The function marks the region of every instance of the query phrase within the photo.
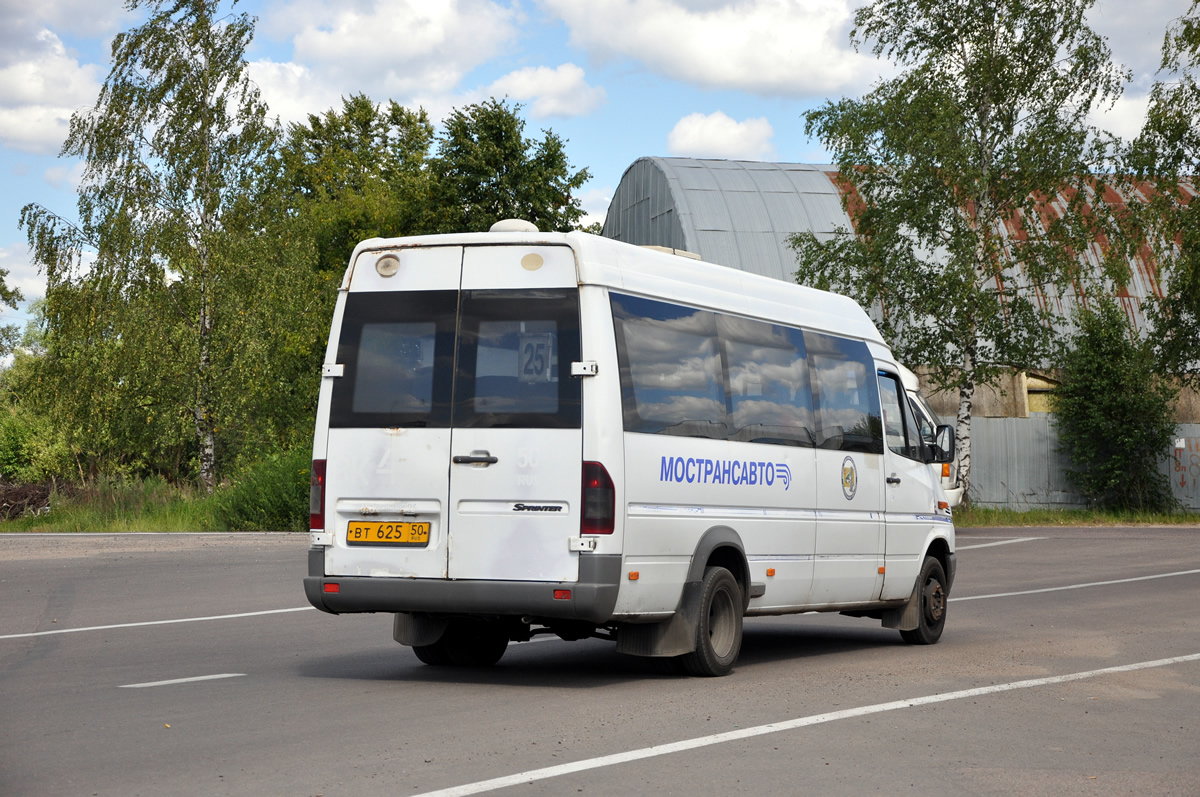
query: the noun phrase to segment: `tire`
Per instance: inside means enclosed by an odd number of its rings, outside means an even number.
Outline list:
[[[412,650],[418,659],[424,664],[434,666],[445,665],[449,663],[449,656],[447,650],[440,639],[439,641],[430,645],[417,646],[413,646]]]
[[[451,620],[441,638],[431,645],[413,647],[413,651],[419,660],[428,665],[450,665],[468,667],[487,667],[496,664],[505,653],[508,643],[508,636],[501,624],[473,620],[458,619]]]
[[[685,670],[691,675],[708,677],[723,676],[730,672],[740,652],[743,628],[743,604],[741,591],[733,575],[724,567],[708,567],[705,571],[701,589],[699,618],[696,627],[695,650],[679,658]]]
[[[941,636],[945,625],[948,593],[946,576],[939,560],[931,556],[926,556],[917,583],[919,594],[919,613],[918,628],[900,631],[902,638],[910,644],[929,645],[937,643]]]

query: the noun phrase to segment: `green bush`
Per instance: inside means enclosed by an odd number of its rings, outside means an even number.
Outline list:
[[[298,448],[287,452],[272,454],[265,459],[246,468],[231,485],[220,489],[213,499],[216,503],[215,518],[222,527],[231,530],[305,531],[308,525],[309,489],[311,460],[309,448]]]
[[[1169,511],[1177,507],[1166,475],[1159,470],[1159,462],[1166,457],[1175,429],[1173,410],[1177,390],[1157,375],[1150,345],[1135,336],[1122,309],[1112,298],[1078,314],[1079,330],[1064,360],[1064,380],[1052,395],[1060,441],[1072,464],[1066,475],[1089,503],[1106,510]]]
[[[30,468],[32,461],[31,457],[33,430],[29,421],[13,407],[6,410],[0,410],[0,478],[10,481],[24,480]]]

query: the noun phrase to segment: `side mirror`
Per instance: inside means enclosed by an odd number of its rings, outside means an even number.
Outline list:
[[[955,455],[955,439],[954,428],[949,425],[938,425],[936,429],[936,442],[929,449],[931,463],[949,463],[954,461]]]

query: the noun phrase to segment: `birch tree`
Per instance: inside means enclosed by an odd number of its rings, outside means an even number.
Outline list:
[[[126,10],[147,12],[146,22],[116,36],[112,44],[112,66],[94,107],[74,113],[61,155],[84,159],[76,222],[36,204],[24,207],[21,217],[37,262],[48,278],[47,308],[52,354],[55,340],[82,355],[131,349],[135,341],[156,340],[156,345],[137,350],[141,362],[156,362],[157,400],[178,405],[158,408],[160,414],[178,410],[191,419],[199,481],[211,492],[217,473],[216,415],[214,407],[218,376],[213,349],[223,318],[223,296],[235,288],[237,269],[244,265],[246,220],[254,211],[254,176],[278,134],[246,70],[244,52],[253,34],[253,20],[244,13],[224,12],[220,0],[126,0]],[[100,369],[97,375],[128,388],[129,374]]]
[[[1186,12],[1172,23],[1165,34],[1158,78],[1151,91],[1146,123],[1130,149],[1130,176],[1136,181],[1130,192],[1146,189],[1146,201],[1138,220],[1143,222],[1132,238],[1134,246],[1148,240],[1154,248],[1163,297],[1152,301],[1147,313],[1156,332],[1152,339],[1159,370],[1200,389],[1200,208],[1193,198],[1200,172],[1200,83],[1196,80],[1200,62],[1200,2],[1193,0]]]
[[[845,207],[855,227],[823,240],[810,233],[793,236],[800,282],[843,291],[878,314],[881,330],[904,362],[928,366],[936,386],[957,392],[958,481],[966,489],[970,484],[972,411],[978,386],[995,383],[1003,372],[1044,364],[1056,349],[1056,299],[1090,288],[1077,256],[1094,242],[1089,201],[1111,144],[1088,120],[1093,111],[1117,100],[1128,75],[1112,63],[1106,42],[1089,28],[1084,17],[1093,0],[879,0],[857,11],[850,41],[893,63],[899,71],[860,99],[833,100],[806,114],[806,127],[833,155],[843,183]],[[1120,279],[1120,263],[1107,261],[1113,279]]]

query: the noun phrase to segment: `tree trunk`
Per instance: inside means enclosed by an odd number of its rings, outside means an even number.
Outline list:
[[[973,374],[975,366],[975,345],[964,346],[962,370],[964,376],[959,389],[959,401],[956,426],[956,484],[963,489],[962,500],[965,505],[969,505],[969,496],[971,461],[971,434],[973,403],[973,397],[976,387]]]
[[[199,445],[199,478],[206,492],[211,494],[215,486],[215,437],[211,407],[211,393],[210,384],[211,374],[209,345],[212,329],[212,321],[206,293],[202,287],[200,318],[198,326],[199,344],[199,354],[197,380],[197,396],[194,414],[197,437]]]

